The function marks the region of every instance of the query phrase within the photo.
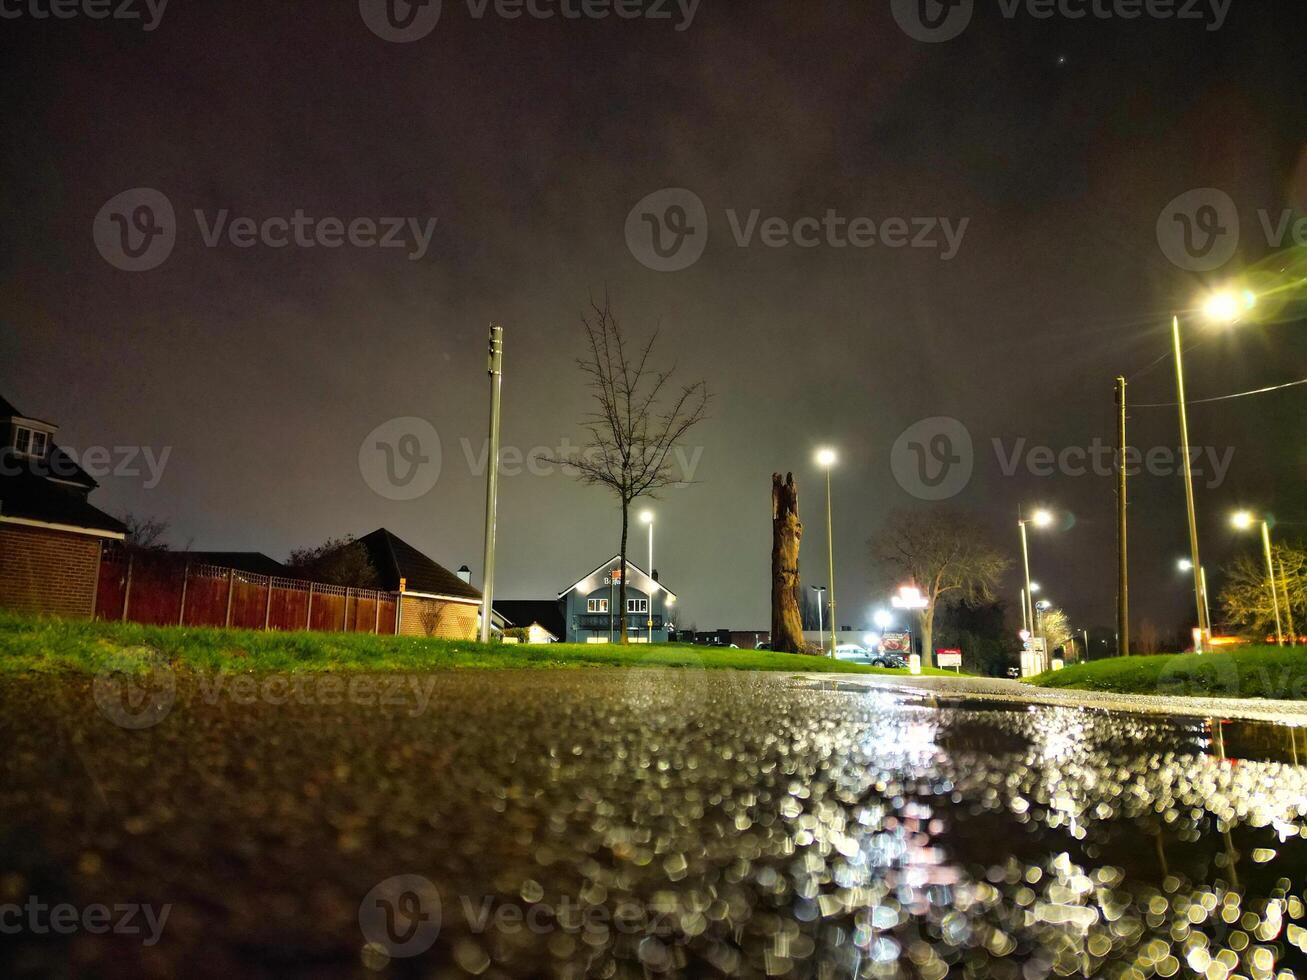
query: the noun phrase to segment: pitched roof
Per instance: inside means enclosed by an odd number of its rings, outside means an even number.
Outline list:
[[[560,638],[566,635],[565,619],[560,603],[556,600],[502,600],[494,602],[494,611],[508,620],[511,625],[517,627],[528,627],[534,623],[543,627],[556,637]]]
[[[7,470],[22,469],[38,476],[78,484],[89,491],[98,487],[98,483],[82,469],[80,465],[51,439],[45,457],[40,459],[17,454],[9,445],[0,450],[0,461]],[[0,394],[0,420],[15,418],[37,422],[55,428],[49,423],[26,415]]]
[[[635,563],[628,558],[626,565],[628,569],[635,573],[632,578],[628,578],[628,582],[633,580],[638,581],[643,580],[643,591],[651,593],[656,589],[660,589],[675,597],[675,593],[660,582],[654,579]],[[559,599],[583,584],[601,571],[620,562],[620,555],[616,555],[602,563],[557,595]]]
[[[78,489],[66,487],[27,472],[0,475],[0,520],[8,518],[104,533],[120,538],[127,530],[123,523],[88,503],[84,492]]]
[[[365,548],[376,571],[383,589],[397,592],[401,578],[406,580],[406,591],[481,601],[482,593],[386,529],[381,528],[357,540]]]
[[[186,552],[186,556],[190,561],[266,576],[288,576],[290,570],[283,564],[260,552],[202,551]]]

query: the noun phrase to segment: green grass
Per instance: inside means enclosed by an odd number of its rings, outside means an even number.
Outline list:
[[[811,672],[871,673],[901,675],[908,671],[890,670],[814,657],[761,651],[674,645],[634,646],[561,644],[542,646],[508,645],[359,634],[294,632],[289,633],[150,626],[26,617],[0,612],[0,672],[96,672],[118,653],[144,648],[158,653],[174,665],[199,670],[293,672],[328,671],[406,671],[466,669],[626,667],[638,668],[659,667]]]
[[[1285,700],[1307,700],[1307,648],[1248,647],[1202,656],[1187,654],[1117,658],[1076,665],[1031,679],[1030,683],[1038,686],[1166,696],[1233,697]]]

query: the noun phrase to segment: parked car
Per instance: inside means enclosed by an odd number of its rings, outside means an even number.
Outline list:
[[[756,650],[771,651],[773,646],[768,642],[758,642],[755,647]]]
[[[864,663],[869,662],[870,653],[864,647],[851,643],[842,643],[835,646],[835,657],[839,660]]]
[[[894,669],[906,669],[909,665],[907,659],[900,654],[892,652],[880,652],[871,657],[870,662],[873,666]]]

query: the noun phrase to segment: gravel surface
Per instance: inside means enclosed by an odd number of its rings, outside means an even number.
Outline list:
[[[220,684],[187,674],[156,679],[150,689],[115,688],[113,680],[0,677],[0,976],[173,977],[840,977],[1249,976],[1302,968],[1307,771],[1295,763],[1307,745],[1296,729],[1068,708],[1068,692],[1035,692],[1049,707],[1004,703],[1012,686],[933,680],[920,685],[712,671],[489,671],[323,680],[252,677]]]

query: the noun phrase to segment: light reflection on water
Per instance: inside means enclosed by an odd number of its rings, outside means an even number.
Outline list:
[[[1307,769],[1307,733],[1276,726],[940,699],[788,677],[688,670],[630,672],[485,672],[431,675],[434,711],[424,714],[349,705],[208,702],[183,690],[164,724],[128,734],[105,724],[71,747],[59,734],[57,710],[30,711],[50,686],[0,689],[0,733],[11,747],[0,763],[0,888],[34,889],[38,864],[72,901],[130,896],[177,903],[175,926],[153,950],[116,943],[109,958],[92,936],[70,940],[99,976],[166,974],[280,976],[307,962],[314,977],[356,977],[363,966],[393,977],[642,977],[646,976],[1020,978],[1053,976],[1259,978],[1306,975]],[[422,875],[440,892],[443,908],[438,939],[418,956],[395,959],[363,943],[357,912],[365,894],[393,875]],[[25,953],[58,974],[60,948],[31,942]],[[618,910],[639,909],[637,928],[623,928]]]

